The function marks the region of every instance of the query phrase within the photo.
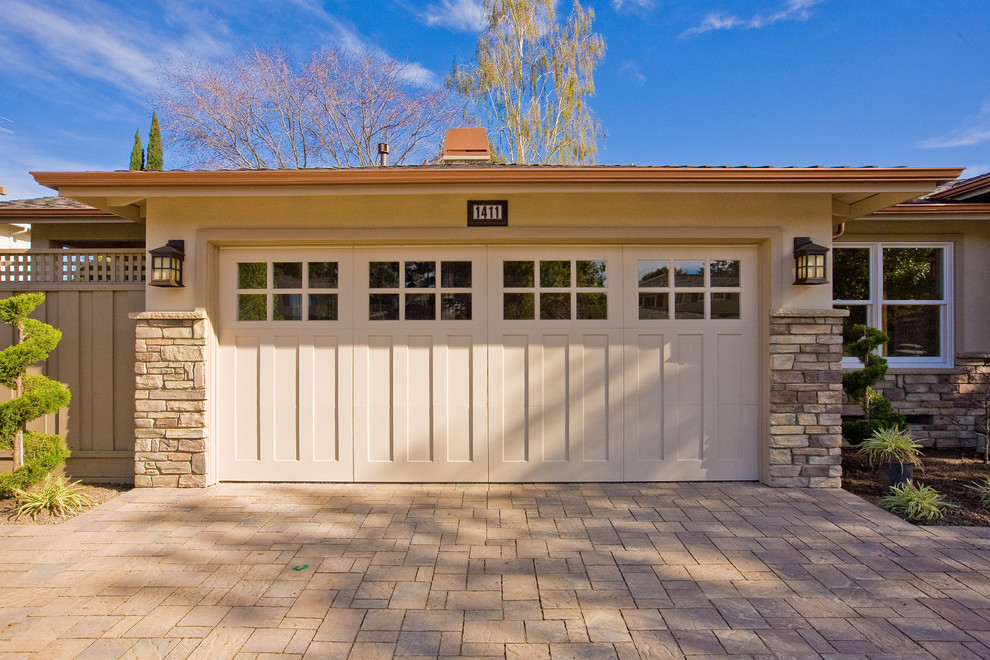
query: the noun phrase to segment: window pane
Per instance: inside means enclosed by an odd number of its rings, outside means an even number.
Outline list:
[[[273,272],[274,288],[302,288],[302,262],[275,262],[273,265]]]
[[[369,288],[399,288],[399,262],[371,262],[369,265]]]
[[[470,320],[472,317],[472,295],[469,293],[458,293],[452,294],[446,293],[441,296],[441,320]]]
[[[577,319],[582,319],[603,320],[607,319],[607,294],[603,293],[576,293],[576,300],[577,307],[576,312]],[[561,295],[559,294],[548,294],[551,295]]]
[[[607,286],[607,262],[603,260],[599,261],[576,261],[576,285],[579,287],[588,287],[603,288]]]
[[[445,288],[470,288],[472,285],[472,263],[469,261],[444,261],[441,265],[441,286]]]
[[[410,293],[405,295],[405,320],[436,320],[436,315],[435,294],[414,294]]]
[[[535,282],[534,265],[533,261],[507,261],[503,263],[503,286],[507,288],[512,287],[533,287]]]
[[[942,268],[942,248],[883,248],[883,270],[884,300],[938,300],[943,297]]]
[[[273,310],[273,320],[302,320],[302,294],[272,294]]]
[[[638,262],[638,268],[639,286],[645,288],[669,287],[669,262],[665,260],[661,261],[657,260],[642,260]]]
[[[399,294],[369,294],[369,320],[399,320]]]
[[[710,311],[710,319],[740,319],[740,293],[731,292],[723,293],[711,292]],[[714,279],[714,268],[713,266],[712,276]]]
[[[843,248],[835,247],[833,255],[833,300],[870,300],[870,248]]]
[[[540,318],[543,320],[571,320],[571,297],[570,293],[540,293]]]
[[[261,289],[266,288],[267,282],[267,264],[263,262],[254,262],[250,263],[238,263],[238,289]]]
[[[850,311],[849,316],[843,319],[843,337],[846,344],[856,339],[851,333],[853,325],[869,325],[868,322],[869,305],[835,305],[835,309],[845,309]],[[852,355],[848,348],[844,345],[843,355],[850,358]]]
[[[238,321],[267,321],[267,311],[266,304],[267,296],[264,294],[238,294]]]
[[[405,267],[405,286],[408,288],[435,288],[436,284],[436,263],[432,261],[420,261],[418,262],[406,262]]]
[[[736,287],[740,286],[740,262],[737,260],[712,260],[710,263],[710,287]]]
[[[893,357],[940,357],[941,339],[940,322],[941,306],[929,305],[892,305],[883,307],[883,330],[891,338],[884,348],[884,354]]]
[[[540,261],[540,287],[571,287],[571,261]]]
[[[704,261],[698,260],[691,261],[675,261],[675,272],[674,285],[677,287],[704,287]]]
[[[665,292],[639,292],[639,319],[661,319],[665,320],[669,319],[669,307],[668,294]]]
[[[312,321],[315,320],[325,320],[334,321],[338,320],[338,305],[337,294],[309,294],[309,300],[308,319]]]
[[[337,262],[310,262],[308,265],[308,286],[311,288],[337,288],[338,284],[338,266]]]
[[[531,320],[535,318],[535,295],[532,293],[503,293],[503,318],[506,320]]]
[[[675,319],[704,319],[704,294],[700,292],[696,293],[675,293]]]

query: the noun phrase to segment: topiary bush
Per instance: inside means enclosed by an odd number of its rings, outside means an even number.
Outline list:
[[[27,368],[37,362],[45,360],[61,339],[61,332],[52,326],[27,316],[45,300],[43,292],[16,296],[0,301],[0,320],[17,329],[18,335],[15,344],[0,352],[0,384],[13,391],[13,398],[0,404],[0,449],[12,449],[14,469],[10,475],[0,475],[0,497],[9,497],[15,488],[22,490],[37,483],[54,470],[68,457],[69,451],[61,437],[24,431],[24,426],[27,422],[57,411],[70,403],[70,393],[65,385],[41,375],[24,375]]]
[[[858,358],[863,365],[862,369],[844,374],[842,382],[844,391],[855,402],[864,409],[865,418],[843,421],[842,426],[843,436],[854,444],[858,444],[881,428],[894,428],[902,430],[907,428],[907,421],[905,416],[893,409],[891,402],[873,389],[874,385],[885,377],[888,368],[886,359],[874,351],[889,340],[888,334],[862,324],[854,324],[844,332],[844,353]]]

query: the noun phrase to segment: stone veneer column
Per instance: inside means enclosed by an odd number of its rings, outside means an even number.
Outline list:
[[[843,400],[842,379],[842,319],[849,314],[846,310],[788,310],[771,313],[770,332],[771,377],[769,427],[769,461],[768,484],[772,486],[801,487],[841,487],[841,413]]]
[[[205,314],[197,312],[145,312],[131,315],[136,320],[135,487],[205,487],[209,479],[207,472],[206,371],[208,326]]]

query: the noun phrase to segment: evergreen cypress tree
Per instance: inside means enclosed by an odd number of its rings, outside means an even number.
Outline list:
[[[144,170],[144,153],[141,142],[139,130],[136,130],[133,149],[132,150],[129,170],[135,171],[136,170]]]
[[[145,169],[150,170],[163,170],[163,149],[159,124],[156,114],[153,112],[151,127],[149,135],[149,144],[147,152],[147,161]]]

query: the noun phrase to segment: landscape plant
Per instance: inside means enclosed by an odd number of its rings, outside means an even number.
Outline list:
[[[859,444],[858,450],[867,456],[871,467],[878,467],[886,463],[896,462],[902,465],[906,464],[917,465],[921,464],[921,447],[907,431],[896,427],[884,427],[875,430],[870,437]]]
[[[891,494],[880,499],[877,504],[882,508],[893,513],[901,515],[911,521],[939,519],[943,517],[945,508],[957,508],[956,504],[949,502],[932,487],[908,480],[902,486],[891,486]]]
[[[843,388],[847,395],[864,410],[864,418],[842,421],[843,435],[851,442],[856,444],[871,436],[877,429],[893,427],[904,430],[907,426],[906,417],[893,409],[892,402],[872,388],[887,374],[887,360],[875,351],[889,340],[888,334],[862,324],[854,324],[844,332],[844,353],[858,358],[863,365],[862,369],[845,373],[842,380]]]
[[[990,476],[986,476],[983,483],[977,482],[965,486],[967,488],[975,492],[980,498],[980,503],[983,508],[990,509]]]
[[[39,374],[24,375],[30,365],[45,360],[61,339],[61,332],[52,326],[27,316],[45,300],[44,293],[30,293],[16,296],[0,301],[0,320],[16,329],[17,333],[14,344],[0,352],[0,384],[12,391],[12,399],[0,404],[0,449],[12,450],[13,470],[10,474],[0,475],[0,497],[10,497],[15,489],[23,490],[37,483],[54,470],[69,456],[69,450],[59,436],[25,431],[25,423],[56,411],[70,403],[70,393],[65,385]]]
[[[42,486],[32,491],[26,491],[16,488],[14,492],[18,499],[19,503],[15,518],[30,516],[34,521],[41,512],[47,512],[51,515],[61,517],[73,514],[83,508],[96,505],[94,501],[86,493],[82,491],[78,482],[70,482],[65,477],[48,474]]]

